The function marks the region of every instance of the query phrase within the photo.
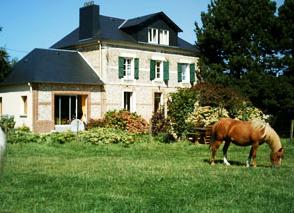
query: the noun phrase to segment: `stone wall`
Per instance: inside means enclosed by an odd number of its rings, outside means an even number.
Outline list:
[[[186,88],[191,86],[190,83],[178,83],[177,63],[189,63],[187,64],[195,63],[197,68],[198,57],[187,56],[183,54],[175,54],[151,51],[136,49],[131,49],[104,45],[102,48],[102,65],[101,76],[100,74],[100,66],[98,65],[100,60],[100,53],[96,50],[86,51],[81,53],[86,59],[95,69],[96,73],[102,78],[105,84],[105,96],[106,96],[104,104],[105,110],[102,110],[103,112],[111,110],[118,110],[123,108],[123,92],[133,92],[135,100],[135,111],[146,119],[149,120],[152,116],[154,105],[154,93],[159,92],[163,94],[163,103],[166,107],[166,102],[170,93],[175,91],[179,88]],[[118,74],[118,57],[124,57],[139,58],[139,80],[131,80],[119,79]],[[169,61],[169,82],[150,80],[150,60],[156,60]]]

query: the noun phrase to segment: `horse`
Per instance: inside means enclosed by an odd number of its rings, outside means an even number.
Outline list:
[[[6,138],[5,134],[2,129],[0,126],[0,174],[1,172],[4,159],[4,154],[6,147]]]
[[[267,123],[259,120],[246,121],[242,121],[229,118],[223,118],[213,125],[211,132],[211,141],[210,146],[211,154],[210,163],[211,165],[215,164],[215,156],[218,149],[224,140],[225,142],[223,149],[224,163],[226,165],[230,165],[227,159],[227,151],[231,142],[236,145],[243,146],[252,146],[249,155],[248,159],[245,166],[250,167],[252,161],[253,167],[256,167],[256,153],[259,146],[265,142],[268,144],[271,150],[270,158],[271,160],[272,166],[281,166],[281,160],[284,155],[284,149],[281,144],[280,138],[273,128]]]

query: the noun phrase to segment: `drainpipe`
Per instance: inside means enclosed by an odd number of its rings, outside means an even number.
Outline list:
[[[27,99],[28,103],[27,103],[30,108],[29,107],[27,114],[28,112],[28,117],[32,119],[29,122],[30,127],[29,127],[33,132],[34,128],[34,121],[35,117],[34,112],[35,114],[34,105],[35,104],[37,103],[34,103],[34,96],[32,86],[30,82],[28,82],[28,84],[30,91],[30,98]],[[28,101],[31,100],[30,102]],[[29,104],[30,103],[32,104]]]
[[[103,71],[102,66],[102,44],[100,40],[98,40],[99,50],[99,54],[100,68],[99,73],[103,80],[104,76],[102,74],[102,69]]]

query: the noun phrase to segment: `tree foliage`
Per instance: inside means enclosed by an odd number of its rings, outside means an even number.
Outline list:
[[[294,36],[294,0],[285,0],[283,5],[277,10],[275,2],[270,0],[244,0],[240,1],[228,0],[212,0],[208,7],[208,11],[201,14],[203,24],[202,28],[196,23],[197,44],[201,52],[200,65],[201,72],[205,81],[216,84],[220,84],[236,88],[256,106],[261,109],[267,114],[273,114],[277,125],[283,123],[285,130],[289,128],[289,120],[293,119],[294,99],[294,60],[293,56]]]
[[[271,71],[272,67],[272,58],[274,54],[273,48],[275,44],[276,20],[274,15],[276,8],[275,3],[269,0],[244,0],[240,1],[228,0],[212,0],[208,7],[208,11],[201,14],[203,26],[200,28],[196,22],[197,44],[202,54],[201,60],[204,67],[210,76],[212,71],[222,75],[225,72],[231,77],[238,79],[246,72],[253,70],[263,72],[264,70]]]
[[[279,8],[279,17],[278,15],[279,21],[280,31],[281,33],[279,43],[279,49],[281,56],[281,63],[282,69],[284,74],[288,76],[294,77],[294,56],[293,58],[294,52],[294,12],[293,14],[294,8],[294,0],[285,0],[283,5]]]
[[[11,65],[9,61],[9,56],[5,49],[1,47],[0,48],[0,81],[1,81],[7,76],[11,69]],[[2,29],[0,26],[0,31],[1,33]]]

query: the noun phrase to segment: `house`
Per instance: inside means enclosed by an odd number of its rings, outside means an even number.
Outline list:
[[[0,85],[0,113],[14,115],[17,126],[27,125],[35,132],[49,132],[53,130],[67,128],[73,118],[79,118],[85,121],[101,118],[108,111],[118,109],[125,109],[139,114],[148,120],[152,117],[153,112],[161,108],[166,109],[166,104],[170,93],[175,92],[178,88],[189,87],[196,83],[195,71],[197,67],[198,51],[195,46],[181,39],[178,35],[182,30],[165,14],[161,12],[130,19],[122,19],[101,15],[99,6],[91,3],[80,8],[79,27],[75,29],[48,49],[35,49],[18,62],[10,75]]]

